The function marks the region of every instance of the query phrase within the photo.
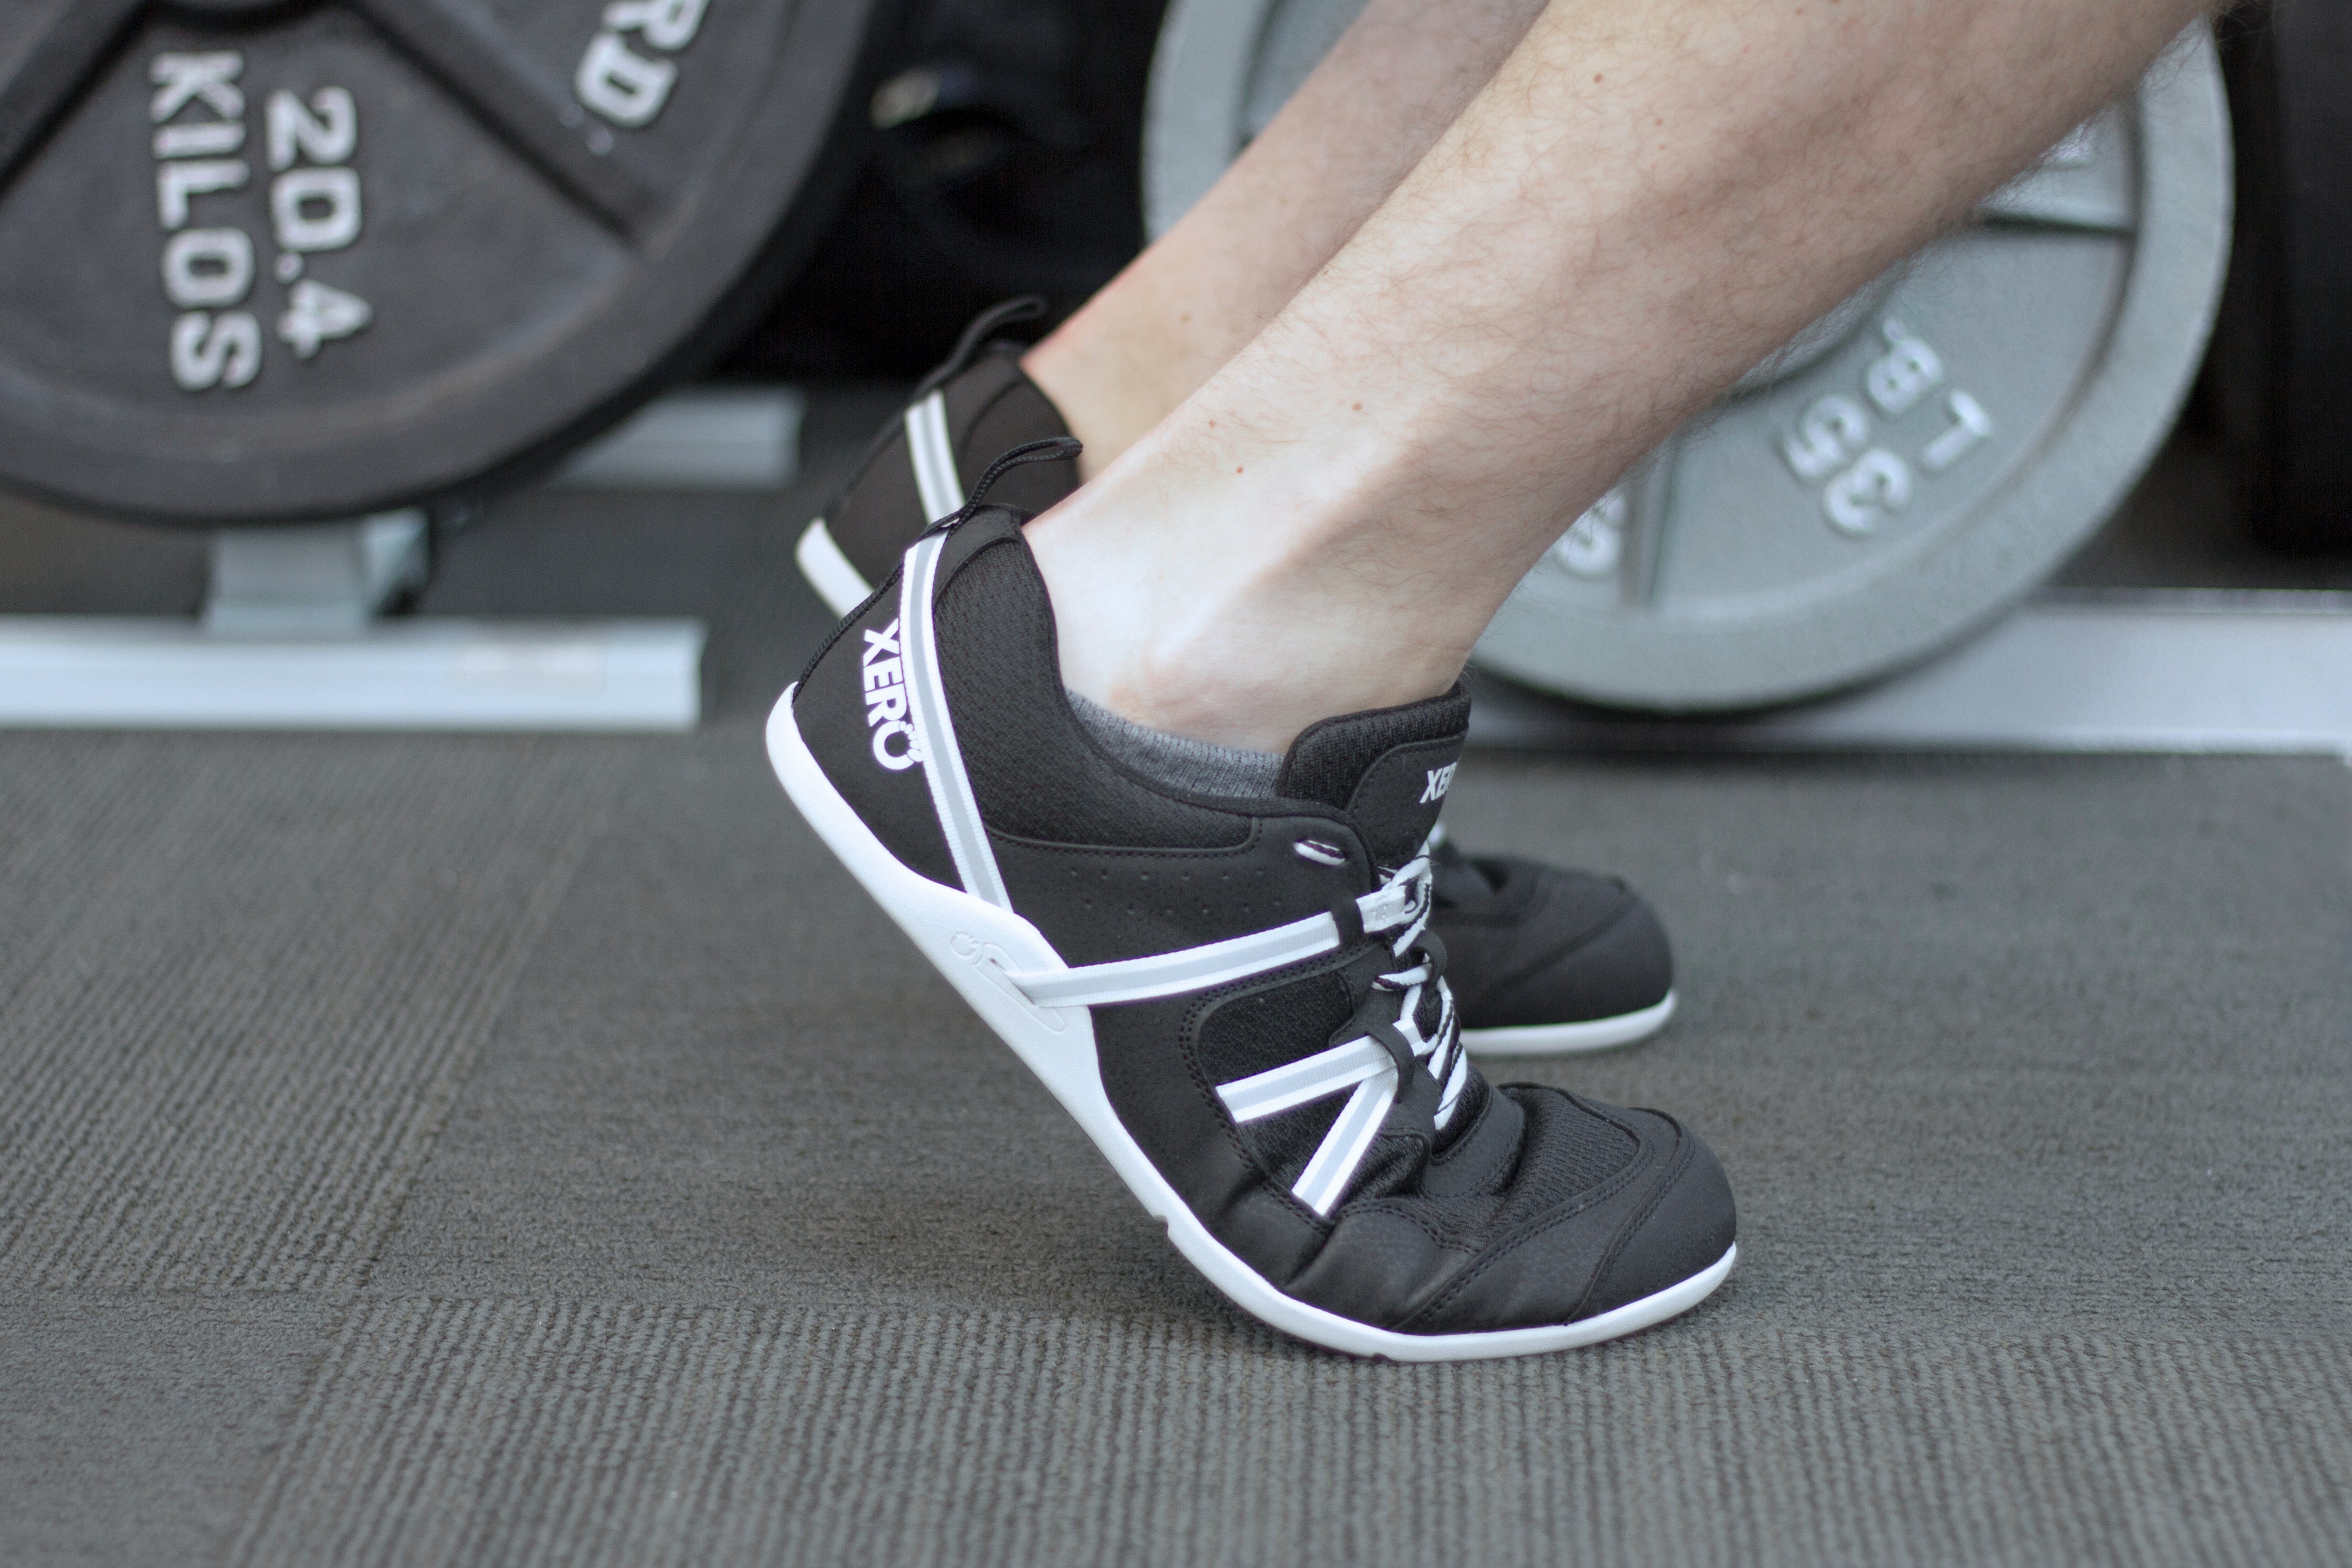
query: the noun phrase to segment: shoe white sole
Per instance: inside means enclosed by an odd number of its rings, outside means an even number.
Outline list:
[[[837,617],[846,615],[871,595],[872,589],[832,538],[822,517],[807,526],[796,545],[795,560],[805,580]]]
[[[1189,1262],[1240,1308],[1278,1330],[1330,1349],[1368,1357],[1419,1362],[1483,1359],[1559,1351],[1620,1337],[1675,1316],[1696,1305],[1721,1284],[1738,1258],[1736,1244],[1706,1269],[1666,1289],[1595,1317],[1566,1324],[1446,1335],[1406,1334],[1366,1325],[1286,1296],[1215,1239],[1153,1166],[1119,1121],[1102,1085],[1087,1009],[1041,1009],[1014,988],[1009,974],[1067,967],[1034,925],[1012,912],[913,873],[890,853],[832,786],[802,739],[791,707],[795,687],[787,689],[772,713],[765,734],[772,764],[787,794],[819,836],[927,957],[1071,1114]]]
[[[1618,1016],[1584,1021],[1462,1030],[1464,1044],[1474,1054],[1503,1056],[1564,1055],[1600,1051],[1625,1046],[1649,1038],[1663,1029],[1675,1011],[1677,998],[1671,989],[1663,999],[1651,1007]]]

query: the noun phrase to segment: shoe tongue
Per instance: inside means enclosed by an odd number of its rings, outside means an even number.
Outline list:
[[[1471,700],[1459,684],[1447,695],[1423,702],[1327,719],[1308,728],[1293,743],[1278,779],[1277,792],[1286,798],[1318,801],[1347,811],[1377,864],[1395,867],[1412,858],[1435,823],[1465,743]]]

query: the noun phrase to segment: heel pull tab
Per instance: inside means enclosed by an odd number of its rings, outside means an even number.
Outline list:
[[[967,510],[979,506],[993,485],[1013,468],[1032,463],[1053,461],[1075,461],[1083,451],[1083,444],[1073,436],[1058,436],[1027,443],[1009,450],[992,463],[971,490],[966,505]]]
[[[1041,296],[1028,295],[1008,300],[982,313],[966,328],[948,359],[919,383],[911,401],[918,401],[945,385],[966,370],[984,342],[996,331],[1014,322],[1040,318],[1046,314],[1046,302]]]
[[[1013,469],[1030,463],[1075,460],[1083,450],[1083,444],[1072,436],[1045,438],[1012,448],[993,461],[972,487],[962,507],[932,524],[918,539],[950,530],[967,519],[982,505],[987,493],[999,479]]]

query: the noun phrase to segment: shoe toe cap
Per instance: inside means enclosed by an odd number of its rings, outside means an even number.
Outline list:
[[[1717,1157],[1703,1141],[1659,1113],[1635,1112],[1631,1114],[1671,1125],[1680,1142],[1668,1171],[1620,1236],[1614,1253],[1600,1270],[1579,1315],[1596,1316],[1662,1291],[1708,1269],[1723,1258],[1736,1240],[1736,1208],[1728,1181]]]
[[[1463,1333],[1565,1323],[1599,1316],[1691,1279],[1718,1262],[1736,1239],[1736,1215],[1730,1187],[1718,1161],[1702,1141],[1665,1114],[1590,1104],[1556,1090],[1513,1084],[1507,1091],[1528,1112],[1529,1143],[1505,1201],[1510,1213],[1487,1245],[1419,1315],[1418,1332]],[[1631,1155],[1612,1174],[1586,1181],[1599,1125],[1626,1141]]]

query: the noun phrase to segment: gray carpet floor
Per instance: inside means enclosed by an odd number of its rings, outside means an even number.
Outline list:
[[[1484,1564],[2343,1563],[2352,1542],[2352,769],[2314,759],[1473,758],[1448,815],[1463,841],[1619,870],[1651,894],[1679,941],[1685,1010],[1649,1046],[1519,1074],[1684,1114],[1721,1152],[1742,1203],[1742,1266],[1700,1311],[1628,1342],[1550,1358],[1433,1369],[1354,1363],[1287,1343],[1237,1315],[1189,1273],[1072,1128],[826,856],[767,775],[757,724],[824,621],[788,566],[794,528],[881,402],[821,403],[811,477],[787,502],[541,493],[456,540],[428,612],[701,613],[711,621],[710,720],[692,737],[628,738],[0,735],[0,1560],[15,1564]],[[194,593],[188,548],[16,508],[0,517],[1,608],[165,608]]]

